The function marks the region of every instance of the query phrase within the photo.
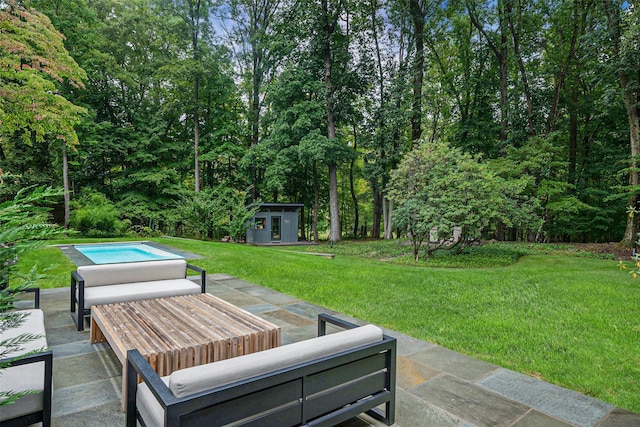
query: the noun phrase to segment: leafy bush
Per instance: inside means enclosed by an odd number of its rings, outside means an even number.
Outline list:
[[[181,227],[182,233],[204,239],[220,238],[224,236],[229,236],[235,240],[244,240],[248,222],[257,210],[255,206],[245,207],[246,193],[222,185],[212,189],[206,190],[186,196],[177,208],[182,220]]]
[[[497,176],[480,158],[469,155],[443,141],[431,142],[423,141],[419,147],[407,154],[395,170],[391,171],[391,179],[387,189],[390,198],[398,203],[393,219],[396,226],[405,230],[412,243],[414,259],[419,260],[419,251],[423,248],[426,255],[432,257],[435,251],[446,248],[457,253],[480,240],[482,233],[492,222],[499,221],[509,226],[513,226],[514,212],[518,213],[517,218],[534,217],[533,205],[522,203],[520,196],[522,188]]]
[[[84,195],[78,200],[72,203],[72,209],[70,220],[70,226],[80,232],[83,236],[90,237],[110,237],[122,235],[128,230],[128,223],[120,221],[119,214],[115,206],[102,193],[93,192]]]

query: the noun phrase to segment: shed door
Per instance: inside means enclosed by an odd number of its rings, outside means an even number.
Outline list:
[[[271,219],[271,240],[274,241],[280,241],[281,239],[281,216],[273,216]]]

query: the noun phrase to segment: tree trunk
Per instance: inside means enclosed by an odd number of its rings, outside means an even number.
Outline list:
[[[257,145],[259,141],[260,115],[260,88],[262,84],[262,68],[261,64],[262,60],[261,55],[256,51],[256,47],[253,47],[253,55],[252,98],[250,111],[251,119],[251,126],[250,147]]]
[[[337,164],[332,164],[328,166],[329,172],[330,198],[330,241],[337,242],[341,240],[341,227],[339,211],[338,186],[337,173]]]
[[[323,6],[326,19],[324,33],[323,59],[324,65],[325,87],[326,115],[327,121],[327,136],[329,140],[335,139],[336,135],[336,130],[334,114],[334,104],[333,100],[334,92],[332,77],[331,38],[335,30],[335,22],[330,22],[328,7],[325,0]],[[337,171],[337,164],[335,162],[328,164],[329,174],[329,181],[330,191],[329,195],[330,203],[330,237],[331,241],[336,242],[341,240],[341,226],[339,210]]]
[[[350,191],[354,208],[354,216],[353,233],[353,237],[357,239],[358,235],[359,225],[359,212],[358,201],[357,196],[355,190],[354,177],[355,157],[350,161],[349,176]],[[354,151],[357,151],[357,128],[354,122],[353,126],[354,148],[353,146]]]
[[[498,62],[500,83],[499,82],[500,94],[500,140],[504,142],[507,138],[508,118],[507,119],[508,94],[508,64],[507,37],[504,19],[504,6],[500,0],[497,5],[498,13],[498,25],[500,33],[500,46],[496,45],[486,32],[482,23],[478,20],[478,16],[475,10],[475,6],[469,1],[467,1],[467,8],[471,22],[482,35],[484,37],[495,56]]]
[[[624,98],[630,129],[630,140],[631,162],[629,184],[632,188],[632,191],[637,191],[638,184],[640,186],[640,173],[638,170],[638,155],[640,155],[640,93],[637,89],[634,91],[628,90],[629,83],[628,79],[621,79],[621,86],[626,89]],[[638,239],[638,233],[640,230],[640,194],[633,194],[628,201],[628,206],[632,207],[639,213],[629,216],[623,240],[624,244],[629,247],[633,247]]]
[[[194,147],[194,170],[195,188],[195,192],[200,192],[200,175],[199,152],[199,140],[200,136],[199,132],[199,105],[198,107],[199,99],[199,78],[196,76],[194,80]]]
[[[64,209],[64,228],[67,229],[69,228],[70,211],[70,196],[68,176],[68,160],[66,143],[63,139],[62,144],[62,151],[63,173],[63,187]]]
[[[383,196],[385,200],[387,200],[386,207],[385,221],[384,234],[384,239],[389,240],[393,238],[393,216],[394,204],[393,200],[392,200],[386,199],[386,196]]]
[[[261,58],[256,51],[256,47],[253,45],[253,58],[252,95],[251,93],[252,98],[250,112],[250,133],[249,147],[252,147],[258,144],[259,140],[260,118],[260,88],[262,80],[262,71],[260,67]],[[250,172],[252,176],[252,192],[253,200],[257,200],[259,198],[258,185],[258,174],[254,167],[250,165]]]
[[[422,90],[424,74],[424,43],[425,13],[422,9],[418,0],[410,0],[410,6],[411,14],[414,30],[415,54],[413,72],[413,95],[411,119],[411,136],[413,145],[416,145],[422,134]]]
[[[194,180],[195,182],[194,187],[195,192],[200,192],[200,174],[199,151],[200,128],[199,127],[199,76],[196,74],[194,78],[194,83],[193,87],[194,93],[194,109],[193,113],[194,125]],[[194,9],[195,16],[193,20],[192,40],[193,56],[196,63],[199,63],[200,58],[198,46],[200,30],[199,26],[200,8],[200,1],[197,1]]]
[[[587,11],[583,11],[581,7],[581,2],[574,0],[573,5],[573,25],[571,41],[567,55],[562,68],[556,79],[556,83],[550,111],[547,119],[546,134],[549,134],[555,130],[555,126],[559,115],[559,105],[562,92],[572,62],[576,59],[575,56],[579,35],[583,32],[584,22],[586,19]]]
[[[519,31],[520,25],[516,26],[514,22],[513,0],[506,0],[506,14],[513,41],[514,54],[517,60],[523,86],[523,90],[527,107],[527,112],[528,132],[529,136],[533,136],[535,132],[534,115],[532,97],[525,66],[520,50],[519,35]],[[521,10],[517,10],[518,21],[521,15]]]
[[[501,120],[500,140],[506,142],[508,130],[508,65],[507,38],[505,32],[502,30],[500,35],[501,39],[500,53],[497,57],[499,62],[500,78],[500,102]],[[500,14],[500,19],[502,20],[502,14]],[[502,29],[502,24],[500,26]]]
[[[387,209],[387,200],[385,195],[383,191],[381,196],[382,202],[382,209],[383,229],[383,238],[385,238],[386,240],[387,232],[388,221],[387,214],[388,214]]]
[[[314,195],[313,216],[312,225],[314,241],[317,242],[319,241],[318,223],[319,198],[319,190],[318,179],[317,166],[315,162],[313,164],[313,181]]]
[[[373,198],[373,217],[371,233],[371,238],[380,238],[380,228],[382,217],[383,208],[382,205],[382,198],[378,183],[374,182],[372,186]]]
[[[571,91],[569,106],[569,147],[568,170],[568,184],[575,185],[577,153],[578,129],[578,116],[577,107],[578,99],[577,88],[573,87]]]

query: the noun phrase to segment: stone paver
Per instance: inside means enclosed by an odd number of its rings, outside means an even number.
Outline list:
[[[85,412],[87,413],[92,412],[95,407],[109,404],[114,402],[119,403],[118,410],[113,413],[113,417],[119,417],[121,412],[121,379],[117,377],[93,382],[85,383],[79,382],[79,384],[65,388],[55,389],[53,394],[52,415],[52,424],[71,427],[81,425],[87,426],[89,424],[73,424],[67,419],[54,422],[56,418],[66,417],[70,415]],[[78,371],[78,375],[83,374]]]
[[[458,427],[462,421],[451,413],[413,394],[407,392],[403,390],[399,390],[397,394],[396,407],[396,427],[428,426],[433,427]]]
[[[516,372],[504,369],[500,369],[477,383],[482,386],[499,394],[581,427],[593,427],[615,407],[603,402],[567,389],[556,386]]]
[[[552,417],[548,415],[543,414],[534,410],[531,410],[515,423],[512,427],[573,427],[572,425],[565,422]]]
[[[77,411],[63,415],[57,414],[52,420],[52,427],[59,427],[83,426],[92,427],[121,427],[125,426],[125,413],[121,411],[121,402],[113,399],[101,404],[97,401],[92,404],[87,410],[82,410],[79,406]],[[99,390],[77,390],[80,392],[99,392]]]
[[[505,398],[467,381],[444,373],[428,381],[412,390],[413,394],[464,420],[468,421],[479,427],[507,427],[511,426],[528,412],[530,408],[524,405]]]
[[[441,347],[435,346],[426,350],[410,355],[410,359],[468,381],[473,381],[484,377],[499,368],[497,366],[484,362]]]
[[[109,348],[104,350],[80,354],[70,357],[60,358],[56,358],[54,362],[54,367],[56,374],[54,377],[54,390],[63,389],[68,387],[72,387],[78,384],[78,376],[82,375],[83,382],[87,383],[91,383],[115,377],[121,374],[122,370],[121,364]],[[81,372],[78,367],[82,367]]]
[[[397,360],[397,383],[398,387],[409,390],[418,386],[430,379],[442,373],[438,370],[420,363],[417,363],[409,358],[398,355]]]
[[[612,411],[598,427],[636,427],[640,426],[640,417],[638,414],[632,413],[628,411],[617,408]]]

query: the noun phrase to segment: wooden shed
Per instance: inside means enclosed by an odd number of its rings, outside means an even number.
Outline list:
[[[247,243],[260,244],[275,244],[298,243],[299,215],[299,209],[305,205],[290,203],[286,204],[280,203],[264,203],[260,205],[260,210],[254,216],[246,233],[246,239]]]

